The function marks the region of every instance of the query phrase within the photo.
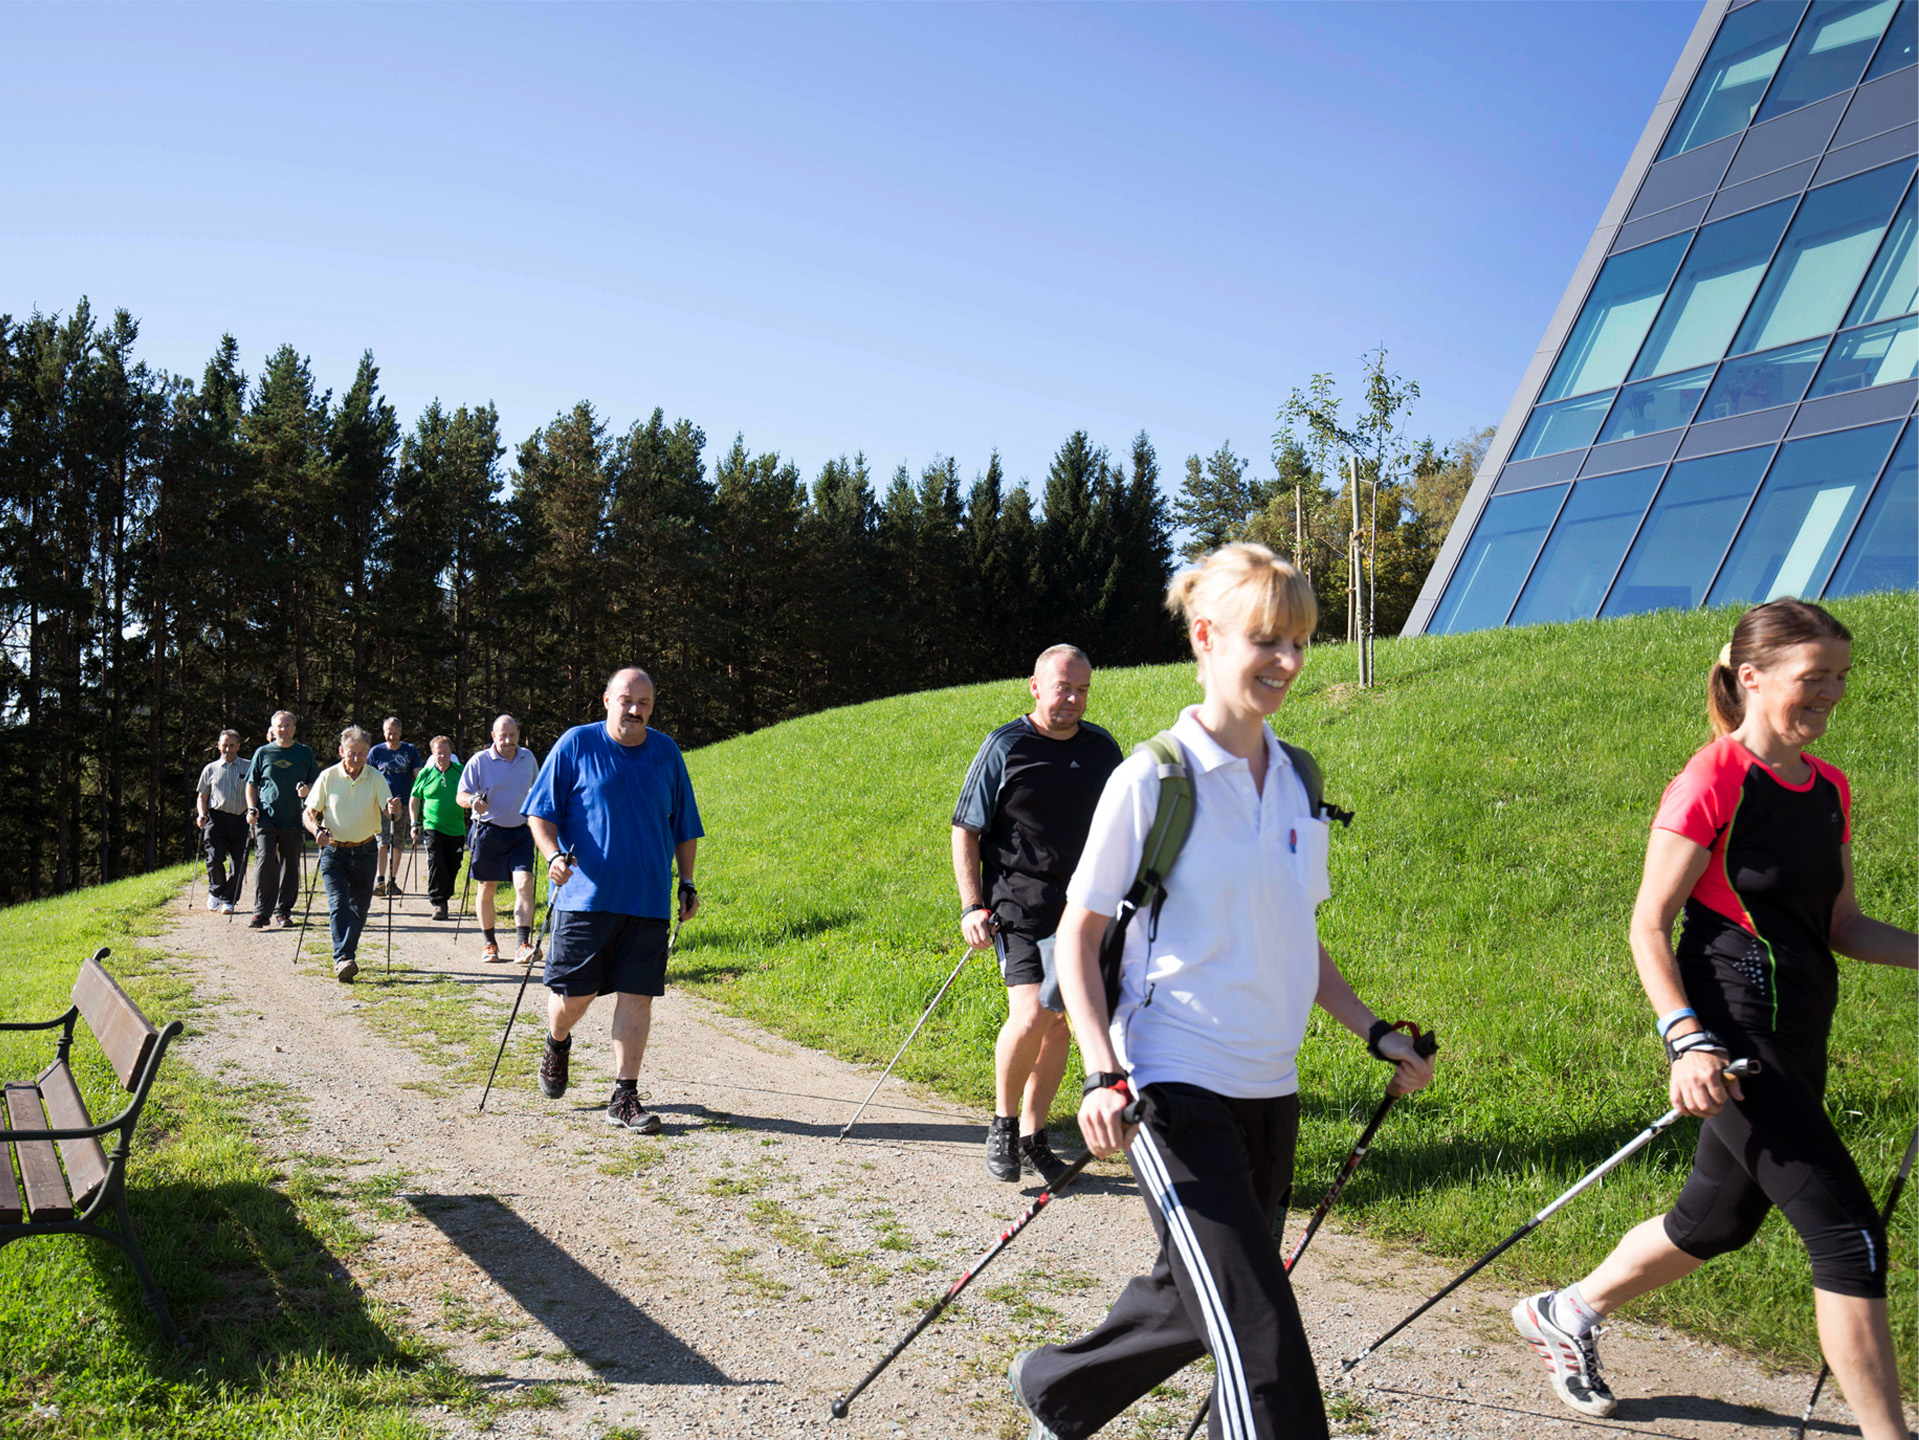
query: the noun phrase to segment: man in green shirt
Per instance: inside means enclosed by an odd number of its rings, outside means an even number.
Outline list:
[[[321,771],[312,749],[294,739],[297,721],[291,712],[283,710],[272,715],[269,743],[253,752],[246,777],[247,819],[253,825],[258,862],[255,877],[255,914],[249,927],[262,930],[272,923],[283,929],[291,926],[291,913],[298,899],[304,840],[300,812],[303,799]]]
[[[428,893],[436,920],[446,920],[465,839],[466,815],[456,800],[462,770],[447,736],[441,735],[431,739],[429,760],[415,778],[411,792],[412,840],[417,846],[424,832],[428,848]]]

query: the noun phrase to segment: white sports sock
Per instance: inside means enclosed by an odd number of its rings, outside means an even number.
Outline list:
[[[1556,1293],[1553,1298],[1553,1321],[1562,1329],[1575,1336],[1583,1336],[1595,1328],[1603,1318],[1586,1302],[1577,1282]]]

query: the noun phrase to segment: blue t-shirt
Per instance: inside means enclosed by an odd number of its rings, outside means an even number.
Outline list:
[[[595,911],[664,919],[673,917],[672,869],[675,846],[704,836],[685,763],[673,739],[650,728],[642,745],[626,747],[609,737],[602,722],[569,729],[550,751],[525,802],[525,813],[555,823],[562,848],[576,851],[574,876],[555,893],[560,910]]]
[[[381,742],[369,750],[368,763],[386,779],[393,794],[402,797],[410,795],[414,779],[424,763],[421,754],[411,742],[402,741],[397,747]]]

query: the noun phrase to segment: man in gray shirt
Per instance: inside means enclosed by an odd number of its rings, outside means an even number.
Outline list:
[[[216,746],[220,758],[205,765],[196,786],[196,813],[203,841],[207,871],[207,910],[230,914],[235,911],[244,878],[244,860],[248,838],[246,785],[248,766],[238,760],[241,738],[236,730],[221,731]]]

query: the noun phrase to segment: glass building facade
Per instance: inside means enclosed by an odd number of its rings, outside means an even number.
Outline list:
[[[1919,587],[1919,492],[1915,492],[1919,388],[1919,196],[1914,195],[1919,133],[1919,22],[1914,0],[1710,0],[1415,605],[1405,633],[1440,633],[1705,605]]]

